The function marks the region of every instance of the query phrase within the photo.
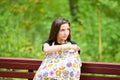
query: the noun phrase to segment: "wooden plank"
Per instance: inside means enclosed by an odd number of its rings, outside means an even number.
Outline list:
[[[82,65],[82,73],[93,73],[106,74],[113,74],[120,75],[120,63],[113,63],[99,62],[83,62]]]
[[[0,77],[4,77],[13,78],[23,78],[32,79],[34,77],[35,73],[29,72],[14,72],[4,71],[0,71]]]
[[[30,69],[37,70],[40,65],[41,64],[37,64],[31,63],[32,64],[28,63],[12,63],[4,62],[0,62],[0,68],[6,68],[11,69],[9,68],[14,69]]]
[[[120,68],[120,63],[114,63],[102,62],[83,62],[83,66],[86,67],[103,67],[116,68]]]
[[[82,67],[82,73],[92,73],[105,74],[111,74],[120,75],[120,67],[119,69],[117,68],[118,69],[114,68],[108,68],[104,67],[106,68],[102,67]]]
[[[20,63],[18,62],[23,63],[28,63],[41,64],[42,63],[42,59],[34,59],[22,58],[12,58],[4,57],[0,57],[0,62],[6,62],[11,63],[12,61],[12,63],[16,62]]]
[[[97,76],[87,76],[81,75],[80,80],[120,80],[120,78],[116,77],[109,77]]]

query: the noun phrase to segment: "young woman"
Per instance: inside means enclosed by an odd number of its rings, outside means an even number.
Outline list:
[[[66,19],[61,17],[56,19],[55,19],[52,24],[48,40],[44,42],[43,46],[43,50],[46,55],[45,59],[40,66],[34,78],[34,80],[78,80],[80,79],[81,67],[81,63],[79,53],[80,55],[80,49],[78,45],[73,41],[71,41],[71,37],[70,22]]]

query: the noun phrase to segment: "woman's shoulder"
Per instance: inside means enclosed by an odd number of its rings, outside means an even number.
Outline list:
[[[71,44],[78,44],[74,41],[70,41]]]
[[[48,43],[46,44],[52,45],[53,42],[48,40],[47,40],[43,42],[43,44]]]

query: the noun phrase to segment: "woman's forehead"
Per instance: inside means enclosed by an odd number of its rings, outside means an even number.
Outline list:
[[[63,28],[69,27],[69,24],[67,23],[63,24],[62,23],[61,28]]]

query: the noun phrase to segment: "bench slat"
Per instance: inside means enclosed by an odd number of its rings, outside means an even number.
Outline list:
[[[85,73],[93,73],[106,74],[113,74],[120,75],[120,67],[119,69],[111,68],[101,67],[103,68],[99,67],[82,67],[82,72]],[[8,68],[17,69],[28,69],[37,70],[38,68],[39,65],[40,67],[40,64],[36,64],[22,63],[12,63],[4,62],[6,63],[1,62],[0,64],[0,68],[6,68],[10,69]]]
[[[105,74],[113,74],[120,75],[120,64],[118,63],[114,63],[100,62],[83,62],[82,69],[82,73],[92,73]]]
[[[109,77],[97,76],[87,76],[81,75],[80,80],[120,80],[120,78],[116,77]]]
[[[113,68],[118,68],[119,69],[120,68],[120,64],[118,63],[114,63],[102,62],[82,62],[84,63],[84,67],[100,67]]]
[[[22,58],[10,58],[0,57],[0,62],[4,62],[13,63],[15,62],[20,63],[28,63],[41,64],[42,63],[42,59],[34,59]]]
[[[15,78],[25,78],[32,79],[34,77],[35,73],[29,72],[14,72],[4,71],[0,71],[0,76],[2,77]]]
[[[41,64],[37,64],[31,63],[32,64],[28,63],[12,63],[4,62],[0,62],[0,68],[4,68],[13,69],[28,69],[37,70],[40,65]]]
[[[104,67],[82,67],[82,73],[92,73],[105,74],[113,74],[120,75],[120,67],[119,69],[113,68],[106,67],[108,68]]]

